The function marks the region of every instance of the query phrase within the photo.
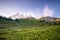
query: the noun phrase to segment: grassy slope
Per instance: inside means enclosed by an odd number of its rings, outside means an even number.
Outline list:
[[[5,38],[7,40],[60,40],[60,27],[58,26],[51,26],[47,27],[42,27],[32,28],[20,29],[13,29],[9,30],[11,29],[7,30],[0,30],[0,39],[3,38]]]

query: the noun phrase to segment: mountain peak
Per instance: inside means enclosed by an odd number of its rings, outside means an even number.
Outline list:
[[[16,19],[27,18],[33,17],[30,15],[26,15],[18,13],[16,14],[15,14],[9,17],[10,18],[14,19],[15,20]]]
[[[43,17],[39,19],[42,20],[46,21],[51,22],[55,21],[55,18],[53,17],[45,16],[47,17]]]
[[[19,13],[15,14],[9,17],[10,18],[15,19],[24,18],[24,15]]]

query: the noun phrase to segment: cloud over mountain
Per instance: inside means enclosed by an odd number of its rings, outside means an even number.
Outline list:
[[[35,18],[39,18],[43,16],[46,17],[44,16],[48,16],[52,17],[54,13],[54,12],[55,11],[50,8],[48,8],[48,5],[45,5],[44,9],[42,11],[40,8],[34,9],[19,9],[15,7],[1,7],[0,10],[0,15],[7,17],[9,17],[16,14],[17,13],[23,14],[25,16],[23,17],[31,16]],[[18,14],[18,16],[19,16],[19,15]],[[13,18],[14,18],[14,17],[13,16]]]
[[[47,6],[46,4],[43,10],[43,16],[48,16],[52,17],[54,13],[54,11],[52,9],[48,8],[48,4]]]

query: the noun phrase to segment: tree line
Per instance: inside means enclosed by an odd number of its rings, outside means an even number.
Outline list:
[[[24,18],[20,19],[17,19],[13,20],[13,19],[0,16],[0,24],[3,23],[17,23],[21,26],[45,26],[49,25],[47,26],[56,25],[60,25],[60,22],[55,22],[57,21],[53,22],[49,22],[45,21],[41,20],[43,21],[39,20],[36,20],[36,19],[32,17],[30,18],[26,18],[22,19]]]

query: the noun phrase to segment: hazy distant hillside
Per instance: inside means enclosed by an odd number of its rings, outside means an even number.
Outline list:
[[[52,17],[46,16],[48,17],[41,17],[40,20],[42,20],[50,22],[60,21],[60,18]]]
[[[55,22],[56,21],[59,21],[60,23],[60,18],[56,18]]]
[[[50,25],[48,26],[53,25],[60,25],[60,21],[59,23],[60,19],[59,18],[47,17],[43,17],[39,19],[41,20],[38,20],[32,17],[25,18],[17,19],[13,20],[13,19],[0,16],[0,27],[16,27],[20,26],[18,27],[26,26],[24,27],[29,26],[45,26]]]
[[[23,19],[27,18],[31,18],[33,16],[29,16],[17,13],[17,14],[11,16],[8,18],[11,18],[15,20],[16,19],[22,19],[23,17]],[[60,18],[52,17],[47,16],[45,17],[41,17],[40,20],[48,21],[49,22],[60,21]]]
[[[16,22],[13,22],[15,21],[10,18],[8,18],[0,16],[0,28],[3,27],[3,28],[8,27],[15,27],[16,26]]]

